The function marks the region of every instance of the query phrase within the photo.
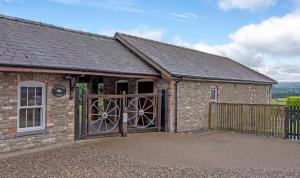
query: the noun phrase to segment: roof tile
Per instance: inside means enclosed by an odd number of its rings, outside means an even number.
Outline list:
[[[30,21],[22,19],[4,16],[0,16],[0,65],[20,66],[67,69],[107,72],[125,73],[132,74],[141,74],[158,75],[157,71],[144,62],[116,40],[110,37],[102,36],[94,34],[67,29],[37,22]]]
[[[194,78],[199,78],[231,80],[254,82],[269,83],[276,83],[276,81],[266,76],[236,62],[228,58],[211,54],[206,53],[199,51],[187,48],[177,46],[160,42],[129,35],[127,34],[117,33],[116,35],[117,39],[119,37],[124,40],[156,63],[174,76]]]

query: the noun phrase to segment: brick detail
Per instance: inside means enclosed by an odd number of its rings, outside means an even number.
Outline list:
[[[267,87],[272,87],[269,85],[256,85],[244,84],[222,83],[205,82],[189,81],[183,81],[178,84],[178,113],[177,124],[178,131],[191,131],[204,129],[208,129],[208,111],[210,99],[210,87],[213,85],[218,87],[218,102],[233,103],[243,103],[264,104],[268,104],[271,96],[267,96]],[[255,90],[255,94],[251,102],[249,95],[249,87],[253,87]]]
[[[0,138],[0,153],[3,152],[13,151],[26,149],[43,145],[68,141],[72,141],[74,136],[74,100],[70,100],[69,95],[69,82],[63,79],[63,75],[45,74],[12,73],[0,73]],[[46,123],[47,133],[35,135],[16,137],[17,127],[17,103],[18,99],[17,97],[18,83],[22,81],[28,81],[30,80],[39,81],[46,84]],[[51,94],[52,87],[57,84],[64,85],[67,89],[66,95],[62,97],[56,97]]]

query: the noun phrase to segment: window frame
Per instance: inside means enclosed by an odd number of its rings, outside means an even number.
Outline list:
[[[45,116],[46,111],[45,102],[46,104],[45,90],[46,86],[45,83],[40,82],[36,81],[21,81],[23,82],[19,82],[18,86],[17,103],[18,103],[17,108],[17,133],[21,133],[35,131],[44,130],[45,128],[46,114]],[[40,126],[32,127],[20,128],[20,110],[23,109],[29,109],[31,108],[41,108],[41,115],[42,117],[40,122],[41,122]],[[33,88],[41,87],[42,89],[42,103],[41,105],[27,106],[21,106],[21,88],[23,87],[35,87]],[[27,103],[28,101],[28,89],[27,91]],[[35,99],[36,101],[36,98]]]
[[[216,86],[211,86],[210,89],[210,101],[213,102],[217,102],[218,100],[218,87]],[[215,98],[213,100],[212,97],[212,92],[213,90],[215,94]]]
[[[267,102],[265,103],[270,104],[271,96],[271,90],[269,86],[267,86],[266,89],[266,96]]]
[[[249,91],[249,100],[252,105],[253,99],[256,95],[256,91],[254,87],[252,86],[250,86],[249,89],[248,93]]]

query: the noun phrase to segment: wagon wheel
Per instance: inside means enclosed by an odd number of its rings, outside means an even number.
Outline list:
[[[155,122],[156,112],[155,113],[156,109],[155,106],[153,102],[154,101],[149,98],[145,97],[139,97],[132,99],[128,105],[127,109],[128,115],[128,126],[138,128],[145,128],[150,126],[154,126]]]
[[[108,100],[101,99],[94,101],[90,109],[89,114],[89,118],[91,118],[89,122],[91,127],[96,131],[100,133],[108,133],[114,130],[117,125],[119,124],[120,114],[120,109],[118,105],[115,100],[110,99]],[[100,102],[100,107],[99,105]]]

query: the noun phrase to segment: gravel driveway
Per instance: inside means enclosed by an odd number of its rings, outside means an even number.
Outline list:
[[[51,148],[11,154],[0,155],[0,177],[300,177],[300,147],[299,143],[285,140],[254,136],[229,133],[211,132],[203,134],[166,134],[160,133],[134,134],[130,135],[126,138],[102,138],[83,141],[70,144],[55,146]]]

